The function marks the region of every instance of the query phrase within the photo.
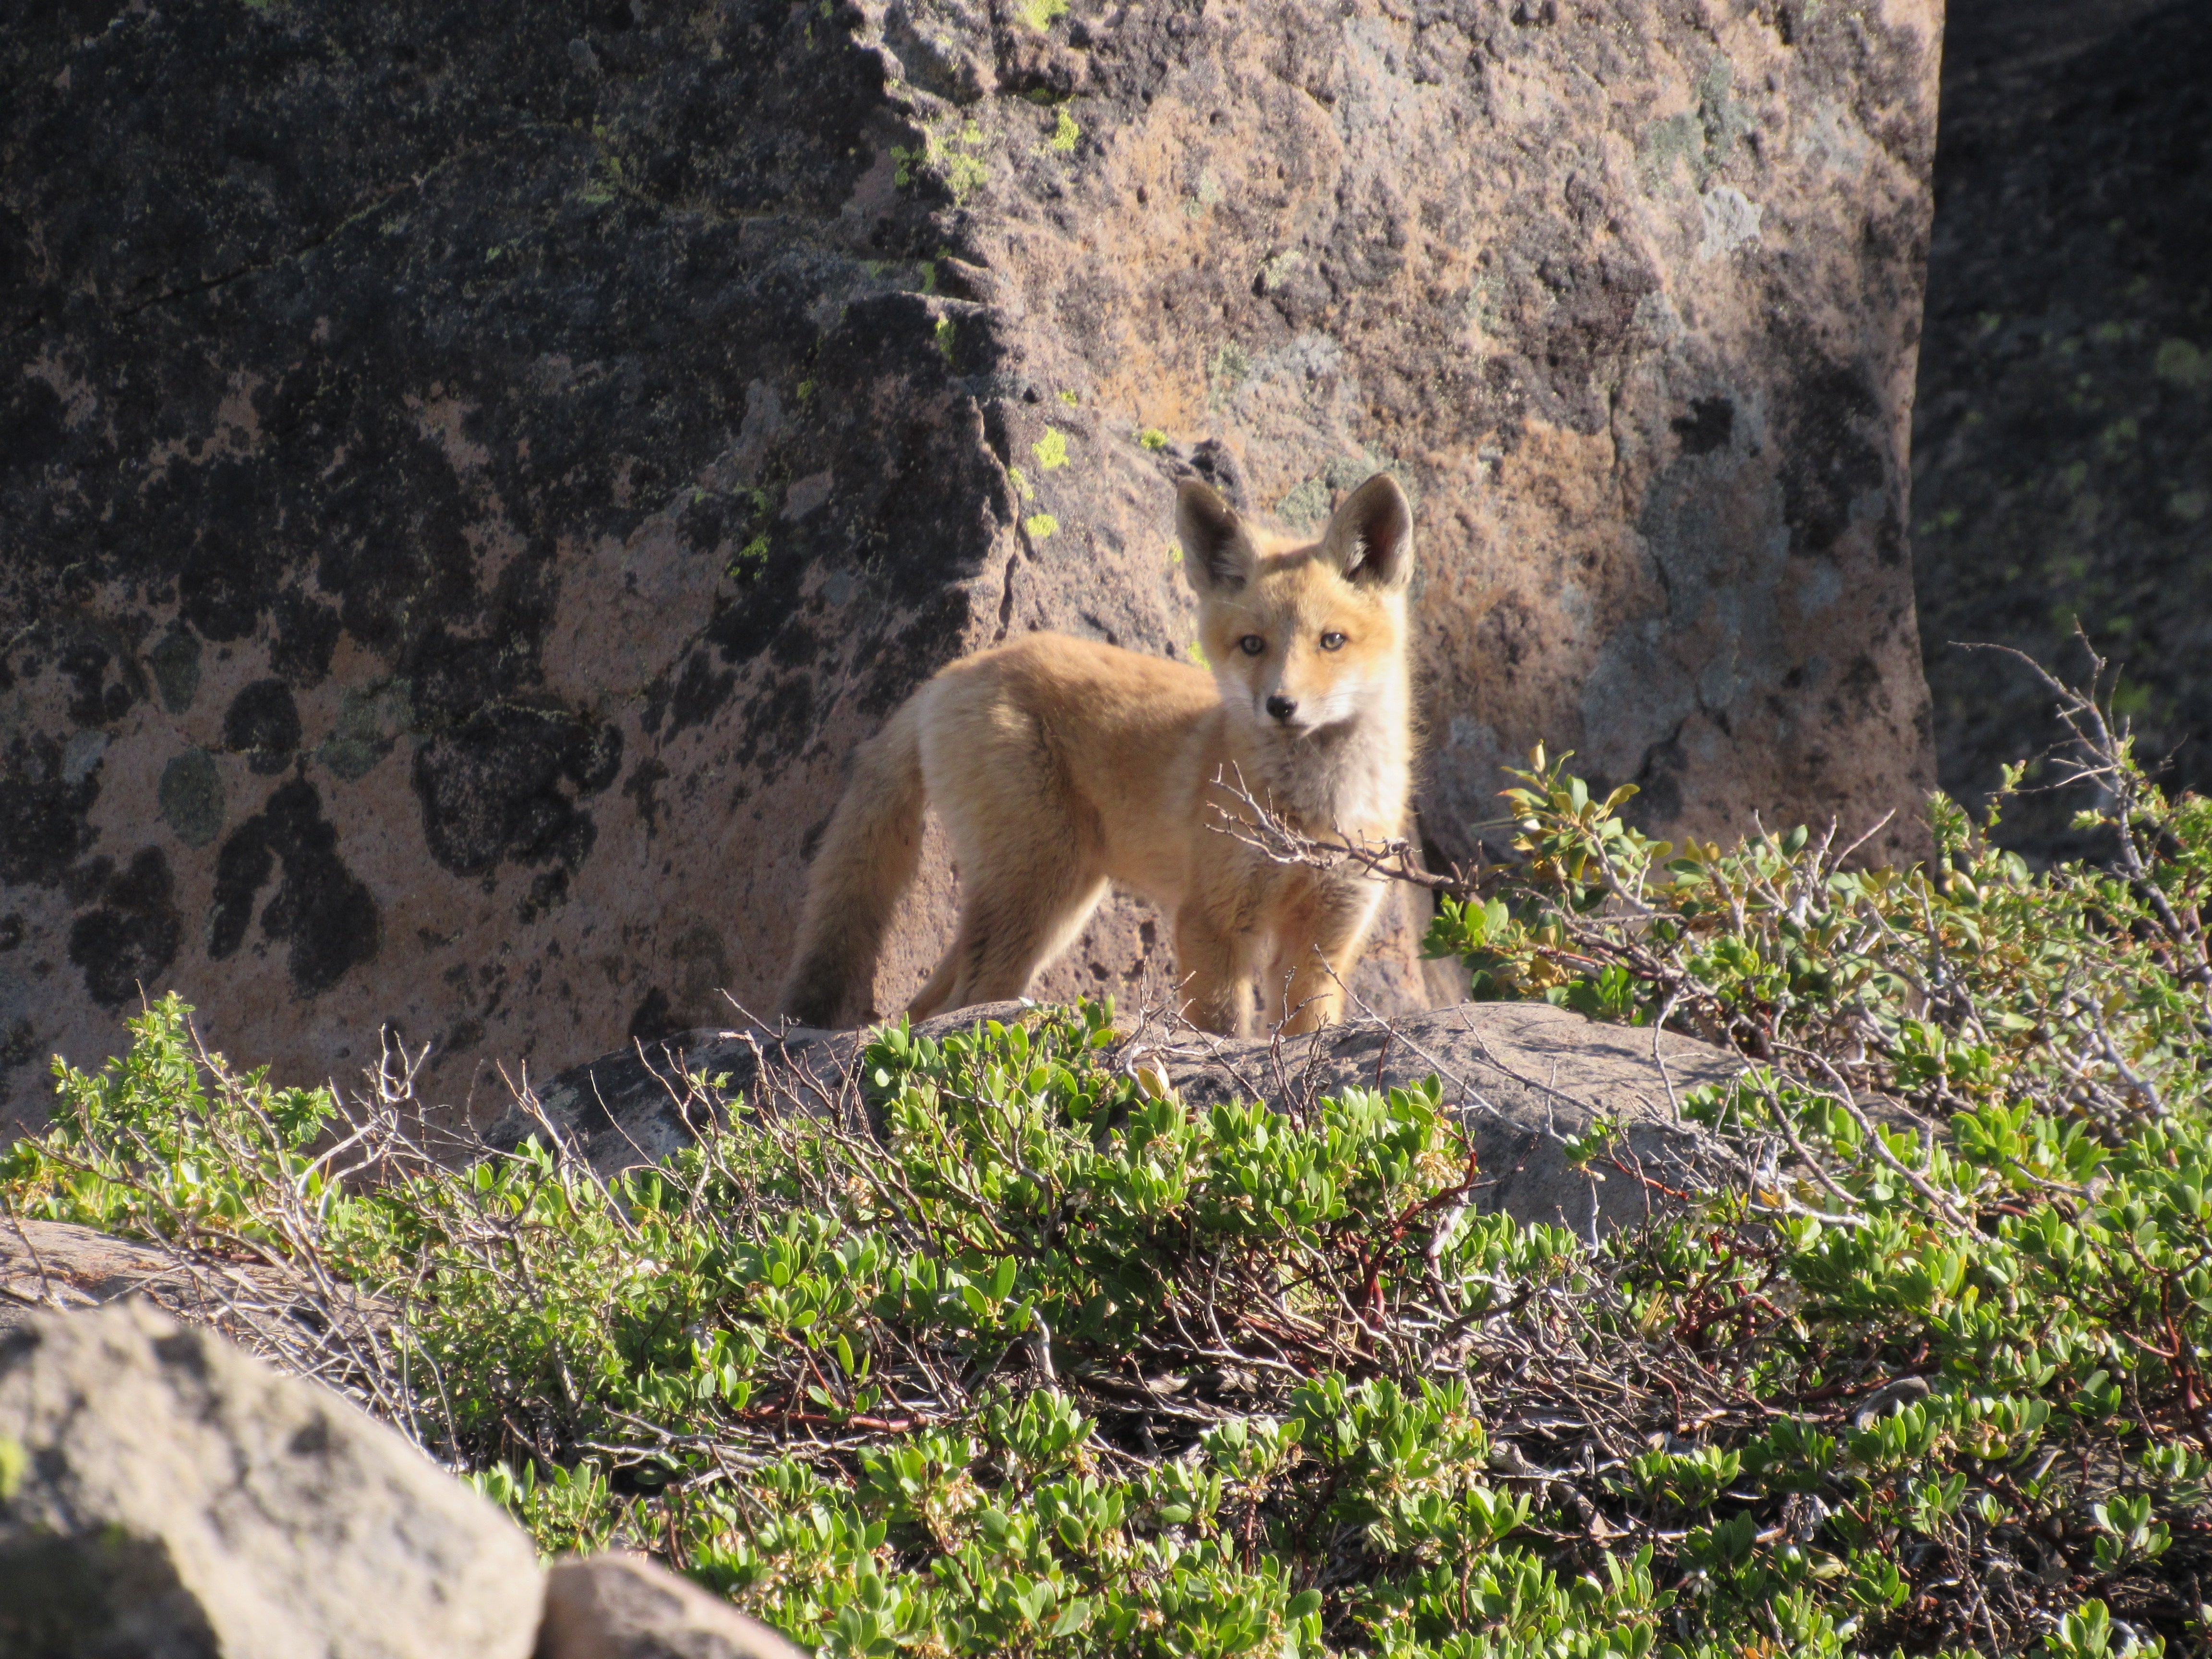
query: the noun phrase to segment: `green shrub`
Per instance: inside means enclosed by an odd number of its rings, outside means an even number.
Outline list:
[[[250,1251],[376,1290],[402,1310],[388,1356],[338,1370],[556,1548],[650,1548],[824,1653],[1756,1656],[1958,1650],[2114,1656],[2203,1643],[2212,1281],[2211,985],[2201,919],[2212,807],[2160,798],[2114,743],[2103,823],[2119,848],[2111,868],[2032,872],[1939,799],[1933,865],[1907,872],[1849,870],[1831,838],[1760,834],[1735,847],[1663,848],[1540,757],[1516,798],[1523,864],[1445,904],[1431,945],[1467,957],[1486,994],[1543,995],[1607,1019],[1668,1024],[1734,1045],[1753,1063],[1738,1083],[1679,1103],[1723,1178],[1713,1193],[1601,1245],[1475,1212],[1482,1175],[1434,1084],[1281,1109],[1242,1103],[1197,1110],[1121,1060],[1110,1004],[1048,1011],[933,1042],[892,1026],[866,1048],[860,1097],[838,1112],[775,1092],[737,1103],[693,1078],[696,1104],[733,1108],[693,1149],[610,1185],[543,1145],[452,1170],[407,1147],[395,1109],[272,1091],[198,1054],[174,998],[140,1016],[132,1052],[94,1078],[57,1063],[64,1103],[50,1131],[7,1153],[0,1190],[14,1210],[151,1234],[204,1255]],[[1635,1177],[1599,1132],[1580,1151],[1615,1180]]]

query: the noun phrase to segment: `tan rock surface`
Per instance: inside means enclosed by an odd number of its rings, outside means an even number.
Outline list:
[[[615,1553],[558,1560],[548,1572],[544,1613],[534,1659],[804,1659],[804,1650],[693,1584],[642,1557]]]
[[[1540,736],[1607,781],[1641,781],[1647,824],[1700,830],[1911,807],[1930,775],[1903,532],[1904,443],[1925,231],[1940,0],[1844,7],[1277,1],[1016,9],[945,0],[690,9],[647,0],[594,22],[473,3],[415,14],[302,0],[282,8],[126,15],[92,40],[0,24],[9,106],[0,205],[15,282],[1,292],[0,770],[0,1114],[37,1120],[46,1054],[109,1052],[138,991],[183,990],[216,1044],[293,1082],[349,1078],[390,1028],[434,1048],[428,1087],[455,1114],[501,1099],[494,1061],[547,1073],[596,1051],[761,1009],[781,973],[809,848],[851,749],[929,671],[1011,630],[1046,625],[1181,655],[1192,610],[1167,539],[1171,476],[1194,467],[1258,510],[1307,523],[1370,467],[1395,468],[1418,501],[1431,840],[1466,854],[1507,764]],[[1168,969],[1158,919],[1117,902],[1037,990],[1158,994]],[[919,981],[951,925],[951,877],[933,857],[878,983],[887,1007]],[[1358,981],[1379,1008],[1430,1000],[1404,914]]]
[[[339,1280],[316,1281],[272,1262],[174,1255],[156,1245],[118,1237],[73,1224],[0,1216],[0,1334],[28,1322],[39,1311],[74,1312],[140,1297],[185,1322],[216,1328],[252,1347],[258,1332],[279,1331],[300,1351],[319,1345],[325,1355],[338,1358],[350,1345],[371,1345],[387,1340],[395,1314],[391,1304]]]

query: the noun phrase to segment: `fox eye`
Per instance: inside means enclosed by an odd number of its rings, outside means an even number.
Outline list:
[[[1258,656],[1266,650],[1265,639],[1257,635],[1246,635],[1238,641],[1239,648],[1249,656]]]
[[[1328,631],[1320,635],[1319,644],[1323,650],[1334,652],[1341,649],[1346,642],[1346,636],[1343,632]]]

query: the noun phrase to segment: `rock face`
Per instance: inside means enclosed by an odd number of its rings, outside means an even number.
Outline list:
[[[0,1652],[135,1654],[167,1659],[276,1659],[313,1652],[341,1659],[439,1656],[523,1658],[533,1650],[544,1582],[529,1540],[496,1510],[444,1474],[399,1437],[323,1389],[272,1372],[207,1332],[181,1326],[141,1302],[93,1312],[40,1317],[0,1337],[0,1433],[27,1452],[22,1483],[0,1503]]]
[[[766,1002],[844,757],[921,678],[957,653],[1040,626],[1182,655],[1193,609],[1168,538],[1171,477],[1194,468],[1250,508],[1310,525],[1344,485],[1387,465],[1417,500],[1431,842],[1466,854],[1508,764],[1540,736],[1605,781],[1640,781],[1648,825],[1700,830],[1911,807],[1931,775],[1904,531],[1905,440],[1925,230],[1940,0],[1431,3],[908,0],[361,6],[183,0],[139,11],[41,11],[0,23],[0,1106],[34,1119],[44,1055],[97,1056],[137,989],[182,988],[222,1045],[301,1081],[351,1074],[387,1027],[434,1047],[451,1102],[495,1058],[552,1066]],[[1158,919],[1117,902],[1038,992],[1158,993],[1168,957]],[[883,1006],[918,984],[951,925],[951,875],[937,853],[882,968]],[[1404,908],[1358,981],[1379,1008],[1428,1001]]]
[[[1698,1184],[1695,1149],[1677,1114],[1681,1091],[1730,1079],[1740,1066],[1724,1050],[1685,1037],[1600,1024],[1546,1003],[1466,1003],[1392,1019],[1357,1021],[1280,1042],[1222,1038],[1188,1028],[1140,1027],[1103,1056],[1104,1065],[1152,1068],[1196,1108],[1233,1098],[1297,1107],[1350,1087],[1395,1087],[1438,1076],[1486,1175],[1475,1208],[1593,1232],[1646,1219],[1660,1190],[1637,1179],[1638,1169],[1678,1192]],[[486,1130],[492,1148],[510,1151],[529,1135],[562,1138],[605,1176],[667,1157],[736,1095],[776,1109],[815,1112],[860,1098],[862,1034],[795,1028],[777,1037],[757,1032],[698,1030],[634,1047],[556,1076]],[[1563,1146],[1602,1115],[1624,1125],[1626,1152],[1598,1163],[1595,1176],[1570,1167]],[[914,1030],[935,1037],[988,1018],[1016,1019],[1023,1006],[1008,1002],[921,1022]],[[685,1074],[722,1079],[712,1098],[686,1087]]]
[[[215,1322],[222,1310],[169,1254],[153,1245],[115,1237],[81,1225],[10,1217],[0,1223],[0,1335],[30,1322],[40,1310],[68,1312],[141,1296],[192,1322]]]
[[[2076,620],[2123,671],[2121,707],[2134,720],[2146,761],[2172,760],[2169,785],[2212,791],[2212,9],[2183,0],[1956,0],[1946,55],[1927,322],[1915,418],[1915,546],[1919,605],[1945,789],[1972,799],[1995,787],[2004,763],[2029,759],[2058,736],[2048,696],[2025,668],[2003,656],[1953,649],[1953,641],[2002,642],[2075,675],[2086,665],[2069,639]],[[2067,823],[2081,799],[2027,795],[2009,812],[2005,838],[2046,854],[2084,850]]]

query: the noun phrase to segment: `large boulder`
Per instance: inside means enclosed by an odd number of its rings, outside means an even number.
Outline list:
[[[1438,1079],[1484,1176],[1473,1207],[1532,1222],[1568,1224],[1587,1237],[1640,1222],[1703,1186],[1712,1168],[1680,1110],[1684,1091],[1729,1082],[1742,1067],[1727,1051],[1688,1037],[1600,1023],[1546,1003],[1465,1003],[1387,1020],[1368,1016],[1291,1040],[1222,1038],[1174,1022],[1137,1021],[1099,1060],[1170,1089],[1197,1109],[1231,1099],[1261,1100],[1292,1112],[1352,1087],[1390,1088]],[[800,1029],[697,1030],[635,1045],[555,1077],[527,1094],[484,1132],[491,1150],[509,1152],[532,1134],[583,1158],[603,1178],[667,1158],[739,1102],[751,1112],[824,1114],[867,1109],[866,1033]],[[1024,1005],[1008,1002],[937,1017],[913,1028],[930,1038],[1025,1014]],[[1594,1162],[1572,1157],[1570,1146],[1601,1120],[1619,1127],[1617,1141]]]
[[[1996,787],[2002,765],[2034,757],[2060,736],[2047,689],[2017,659],[1953,644],[1996,641],[2078,678],[2087,665],[2070,638],[2077,622],[2119,670],[2118,707],[2133,721],[2142,756],[2174,787],[2212,793],[2212,6],[2173,0],[1955,0],[1945,61],[1926,328],[1914,415],[1916,573],[1944,788],[1972,801]],[[2045,856],[2094,850],[2069,824],[2087,798],[2032,792],[2009,809],[2004,837]]]
[[[0,1336],[0,1437],[20,1451],[13,1491],[0,1494],[0,1653],[144,1655],[149,1659],[289,1659],[309,1653],[345,1659],[527,1659],[537,1637],[545,1583],[529,1539],[500,1511],[447,1475],[397,1434],[319,1386],[274,1372],[205,1330],[180,1325],[148,1304],[135,1301],[65,1316],[48,1313]]]
[[[298,1081],[351,1073],[395,1026],[453,1102],[495,1057],[550,1070],[605,1047],[766,1009],[844,757],[925,675],[959,652],[1048,625],[1181,657],[1193,611],[1168,535],[1171,477],[1196,470],[1249,507],[1304,526],[1370,469],[1394,469],[1417,498],[1427,763],[1422,833],[1446,854],[1472,852],[1506,765],[1540,737],[1606,782],[1639,781],[1649,827],[1701,831],[1911,808],[1931,776],[1904,532],[1905,435],[1925,236],[1940,0],[1844,6],[1475,0],[1422,4],[972,0],[362,5],[170,0],[156,9],[30,8],[0,26],[0,1109],[35,1118],[45,1054],[100,1054],[138,989],[183,988],[218,1042]],[[1039,992],[1160,990],[1169,931],[1134,902],[1115,902]],[[950,928],[951,874],[936,849],[877,982],[886,1008],[916,985]],[[1437,994],[1412,952],[1419,908],[1399,902],[1358,984],[1376,1007],[1416,1008]],[[1910,850],[1904,817],[1875,851]]]

